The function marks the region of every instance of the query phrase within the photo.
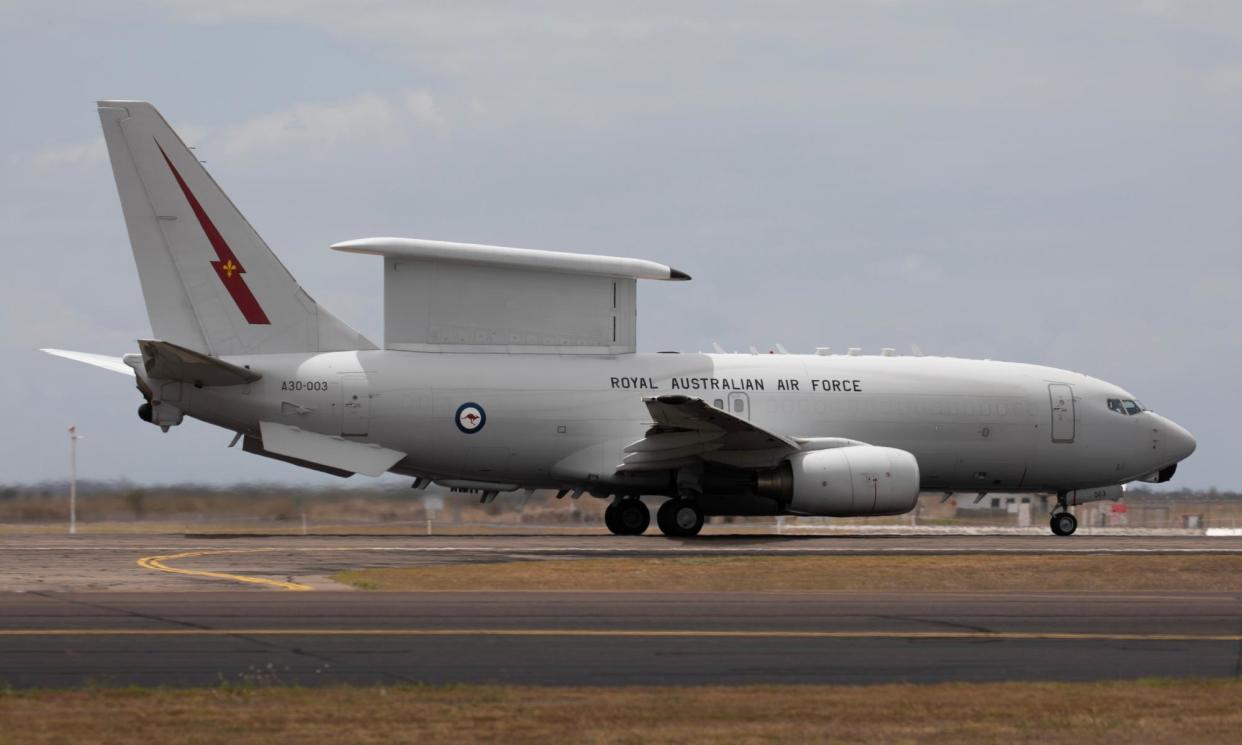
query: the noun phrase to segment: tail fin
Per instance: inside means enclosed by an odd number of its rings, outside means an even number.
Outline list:
[[[303,290],[154,107],[146,102],[100,101],[98,109],[153,333],[159,339],[214,356],[261,353],[343,351],[376,348],[369,340],[316,304]]]

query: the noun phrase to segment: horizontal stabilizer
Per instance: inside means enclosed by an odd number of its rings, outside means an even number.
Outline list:
[[[376,445],[307,431],[294,427],[261,420],[260,427],[263,448],[268,451],[291,458],[327,466],[336,469],[372,476],[380,476],[406,456],[406,454]]]
[[[165,341],[138,340],[145,370],[150,377],[184,382],[202,386],[227,386],[247,384],[260,379],[261,375],[250,370]]]
[[[134,370],[125,363],[122,358],[90,353],[48,348],[40,349],[40,351],[56,356],[84,363],[122,374],[133,374]]]

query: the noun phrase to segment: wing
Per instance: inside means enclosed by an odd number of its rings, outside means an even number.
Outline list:
[[[804,448],[799,440],[770,432],[747,421],[709,405],[700,399],[677,395],[643,398],[653,420],[653,425],[642,439],[627,446],[623,464],[618,467],[619,471],[663,470],[705,461],[743,468],[760,468],[773,466],[792,453]]]
[[[303,466],[307,462],[325,467],[327,472],[342,475],[360,473],[370,476],[380,476],[404,457],[405,453],[384,448],[376,444],[353,441],[302,430],[296,427],[260,420],[261,443],[256,443],[257,447]]]

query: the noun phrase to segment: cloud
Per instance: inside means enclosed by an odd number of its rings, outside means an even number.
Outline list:
[[[213,146],[229,154],[288,147],[325,146],[398,139],[413,126],[426,127],[441,126],[442,118],[435,99],[424,91],[406,91],[391,95],[367,93],[333,104],[300,104],[287,109],[260,116],[243,123],[225,128],[217,137],[211,138]]]
[[[1203,77],[1203,87],[1207,92],[1225,95],[1234,95],[1242,92],[1242,66],[1223,66],[1210,71]]]
[[[875,276],[888,280],[896,280],[911,284],[930,285],[936,285],[944,280],[944,275],[940,266],[922,254],[912,253],[907,253],[879,263],[873,264],[869,267],[870,272]]]
[[[105,160],[107,155],[104,139],[101,135],[87,141],[75,144],[48,147],[35,152],[28,159],[38,167],[76,166],[98,162]]]
[[[445,120],[441,106],[429,92],[420,90],[406,90],[388,94],[366,93],[334,103],[302,103],[235,124],[212,128],[189,123],[175,124],[174,129],[189,145],[199,145],[225,155],[238,155],[261,151],[295,147],[336,146],[396,141],[415,128],[427,129],[443,127]],[[25,156],[14,156],[13,162],[29,162],[40,168],[54,168],[86,165],[106,161],[107,155],[104,138],[100,135],[83,142],[47,147]]]

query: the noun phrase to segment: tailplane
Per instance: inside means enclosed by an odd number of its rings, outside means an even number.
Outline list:
[[[98,110],[154,336],[162,340],[213,356],[265,353],[346,351],[376,348],[368,339],[318,305],[303,290],[154,107],[145,102],[100,101]]]

